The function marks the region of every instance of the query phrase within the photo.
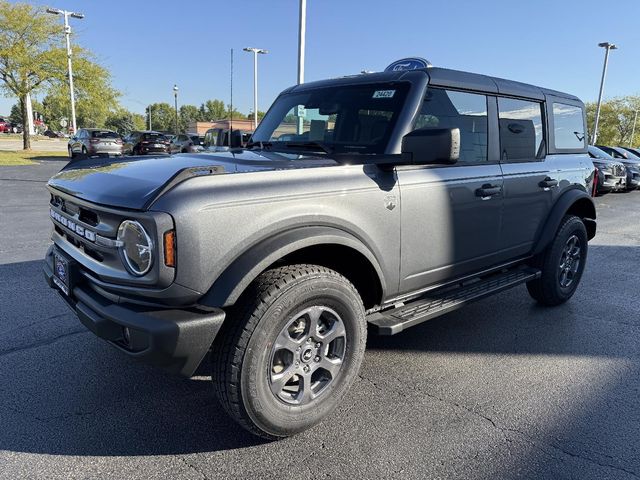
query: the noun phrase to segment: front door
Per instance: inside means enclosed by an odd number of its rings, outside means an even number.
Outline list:
[[[460,128],[460,158],[454,165],[401,166],[396,169],[400,188],[402,213],[400,293],[408,293],[491,266],[497,262],[500,241],[503,180],[496,149],[490,146],[496,142],[495,100],[489,105],[484,94],[429,88],[415,128]]]

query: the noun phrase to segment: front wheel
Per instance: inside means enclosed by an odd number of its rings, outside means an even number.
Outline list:
[[[573,296],[580,282],[586,263],[588,247],[588,240],[586,228],[582,220],[576,216],[566,215],[563,220],[553,241],[533,262],[535,266],[541,269],[541,277],[527,283],[528,291],[533,298],[543,305],[554,306],[565,302]]]
[[[226,320],[213,346],[213,380],[216,393],[224,409],[242,426],[256,435],[269,439],[281,438],[301,432],[319,423],[335,409],[356,377],[364,354],[366,339],[366,325],[362,301],[357,291],[349,281],[335,271],[317,265],[293,265],[270,270],[259,276],[238,301]]]
[[[75,154],[70,146],[68,148],[68,156],[71,160],[75,159]]]

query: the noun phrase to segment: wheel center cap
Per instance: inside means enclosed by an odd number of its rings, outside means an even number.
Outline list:
[[[306,363],[310,362],[313,357],[313,352],[312,348],[308,347],[302,352],[301,356],[301,360]]]

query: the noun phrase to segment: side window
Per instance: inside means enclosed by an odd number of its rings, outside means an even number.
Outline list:
[[[560,103],[553,102],[553,109],[554,137],[555,148],[560,149],[583,149],[585,146],[585,130],[583,112],[581,107]]]
[[[505,98],[498,98],[499,121],[501,154],[501,162],[534,161],[544,153],[543,137],[542,104],[538,102]]]
[[[414,125],[414,129],[429,128],[460,128],[460,152],[459,163],[478,163],[487,162],[488,129],[487,110],[487,100],[485,95],[431,88],[427,92],[422,108]]]

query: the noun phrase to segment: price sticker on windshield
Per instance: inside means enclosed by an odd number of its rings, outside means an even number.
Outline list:
[[[297,105],[295,111],[295,116],[304,118],[306,115],[306,110],[304,105]]]
[[[372,98],[376,99],[379,98],[391,98],[395,95],[395,90],[378,90],[380,91],[375,91]]]

